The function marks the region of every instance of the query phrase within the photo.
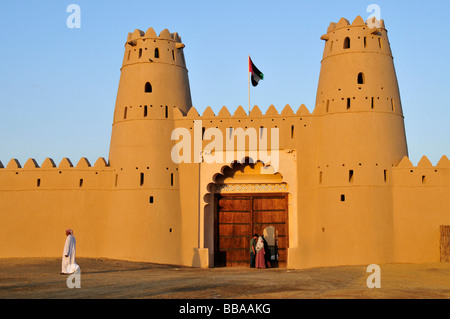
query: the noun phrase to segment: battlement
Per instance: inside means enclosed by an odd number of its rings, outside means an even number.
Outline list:
[[[92,167],[88,159],[83,157],[78,162],[75,167],[69,158],[63,158],[57,166],[52,158],[45,158],[40,167],[35,159],[31,158],[22,166],[18,159],[11,159],[5,169],[0,162],[0,191],[42,190],[46,191],[51,190],[100,190],[111,189],[114,184],[114,178],[111,176],[114,171],[103,157],[100,157]]]
[[[151,29],[151,27],[145,32],[141,30],[137,29],[133,32],[128,34],[127,40],[127,44],[134,45],[136,45],[136,41],[139,40],[151,39],[156,40],[172,41],[181,44],[181,39],[178,33],[172,33],[167,29],[162,30],[158,36],[152,27]],[[176,47],[183,47],[180,45]]]
[[[200,115],[195,107],[191,107],[191,108],[187,114],[185,114],[178,108],[174,108],[174,118],[177,119],[224,119],[231,119],[235,118],[238,119],[247,118],[251,119],[262,118],[267,118],[280,117],[282,118],[292,116],[311,116],[312,114],[304,104],[301,105],[295,113],[294,112],[289,104],[287,104],[280,113],[275,107],[274,105],[270,105],[264,114],[262,112],[258,106],[256,105],[251,109],[250,113],[246,112],[241,105],[235,110],[232,115],[226,106],[223,106],[216,116],[214,112],[211,107],[208,106],[201,115]]]
[[[385,29],[385,27],[384,20],[378,20],[374,17],[370,19],[365,22],[361,16],[357,16],[354,21],[350,24],[349,20],[345,19],[346,18],[341,18],[338,23],[332,22],[330,24],[327,30],[327,33],[329,33],[337,30],[342,28],[357,27],[364,27],[366,26],[375,30],[371,30],[371,32],[375,32],[378,31],[374,29]]]
[[[344,53],[383,53],[392,57],[392,55],[385,25],[383,20],[376,20],[376,17],[369,19],[366,23],[359,15],[351,24],[347,19],[341,18],[338,23],[332,22],[327,29],[327,33],[321,36],[321,40],[326,40],[323,58],[340,55]]]
[[[75,167],[74,166],[69,158],[63,158],[57,166],[52,158],[46,158],[40,167],[37,161],[33,158],[29,158],[26,162],[23,167],[19,161],[19,160],[13,158],[7,164],[6,169],[3,165],[0,160],[0,169],[11,170],[17,170],[24,169],[22,170],[45,169],[71,169],[69,168],[86,169],[90,168],[97,169],[101,169],[109,167],[109,165],[106,160],[102,157],[98,158],[93,167],[91,165],[88,159],[84,157],[80,159]]]
[[[443,155],[437,164],[434,166],[429,159],[425,155],[421,158],[417,165],[414,166],[410,159],[406,156],[395,166],[393,171],[396,182],[395,185],[405,187],[419,187],[423,186],[440,187],[450,187],[450,161],[447,156]]]
[[[446,168],[450,168],[450,161],[446,155],[443,155],[437,164],[434,166],[428,158],[428,157],[424,155],[420,160],[416,166],[414,166],[408,156],[404,156],[402,160],[400,161],[396,167],[396,168],[403,169],[427,169]]]

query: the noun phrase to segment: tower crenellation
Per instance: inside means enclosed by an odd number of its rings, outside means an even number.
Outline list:
[[[152,27],[145,32],[137,29],[132,33],[129,33],[125,47],[125,52],[123,66],[136,63],[166,63],[182,67],[186,67],[184,55],[182,49],[185,47],[177,33],[171,33],[165,28],[158,37]]]

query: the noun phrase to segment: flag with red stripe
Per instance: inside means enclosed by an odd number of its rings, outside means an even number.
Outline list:
[[[259,81],[264,79],[264,74],[255,66],[250,57],[249,58],[249,71],[251,74],[251,81],[253,86],[256,87],[259,83]]]

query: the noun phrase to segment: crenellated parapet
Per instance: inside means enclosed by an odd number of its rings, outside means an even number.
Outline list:
[[[217,119],[266,119],[279,118],[284,119],[290,117],[311,117],[312,115],[306,106],[302,104],[297,110],[297,112],[294,112],[289,104],[287,104],[280,113],[274,105],[270,105],[264,114],[256,104],[249,113],[240,104],[232,114],[226,106],[223,106],[216,115],[209,105],[200,116],[200,114],[195,107],[192,107],[186,115],[178,108],[174,108],[174,120],[187,119],[204,120]]]
[[[395,181],[395,186],[425,186],[448,187],[450,186],[450,161],[446,155],[443,155],[436,165],[433,165],[429,159],[425,156],[421,158],[417,165],[413,165],[409,157],[405,156],[393,169]]]
[[[315,118],[314,114],[309,111],[305,105],[302,105],[294,112],[290,105],[286,105],[280,113],[274,105],[270,105],[264,114],[256,104],[249,112],[245,110],[243,106],[239,106],[232,112],[224,105],[217,114],[209,106],[200,114],[196,108],[192,107],[187,114],[183,114],[177,107],[173,111],[173,119],[177,128],[183,127],[195,133],[195,127],[200,121],[203,133],[208,129],[219,129],[222,135],[225,139],[235,132],[239,135],[238,130],[242,132],[248,132],[252,130],[262,137],[262,131],[267,130],[269,140],[273,133],[278,134],[272,130],[278,130],[279,137],[279,145],[280,149],[288,149],[293,148],[306,147],[305,140],[310,140],[313,133],[312,129]],[[204,144],[208,143],[208,139],[204,139]]]
[[[5,169],[1,164],[0,171],[0,190],[6,191],[19,190],[52,190],[77,189],[81,190],[86,189],[108,189],[112,184],[111,174],[114,170],[110,167],[104,158],[100,157],[92,167],[87,158],[81,158],[75,166],[73,164],[69,158],[63,158],[57,166],[52,158],[46,158],[40,166],[35,159],[31,158],[27,160],[23,166],[17,159],[11,159]]]
[[[377,20],[374,18],[365,22],[359,15],[351,24],[346,18],[341,18],[338,23],[331,23],[327,30],[327,33],[321,36],[321,39],[326,41],[326,45],[323,58],[325,59],[329,57],[343,53],[354,52],[371,52],[382,53],[392,55],[385,25],[383,20]]]
[[[43,161],[41,167],[38,163],[34,158],[29,158],[26,162],[22,168],[20,161],[14,158],[9,161],[6,168],[0,163],[0,168],[4,168],[7,170],[14,170],[21,169],[25,170],[40,169],[68,169],[72,168],[79,169],[104,169],[109,167],[107,161],[101,156],[95,163],[93,167],[87,158],[81,158],[75,166],[70,159],[65,157],[61,161],[57,166],[52,158],[47,158]]]
[[[186,67],[184,56],[182,50],[185,46],[182,42],[178,33],[170,33],[170,30],[164,29],[158,36],[152,27],[145,32],[137,29],[133,32],[128,34],[127,40],[125,44],[125,53],[123,62],[123,66],[138,63],[160,63],[171,64]]]

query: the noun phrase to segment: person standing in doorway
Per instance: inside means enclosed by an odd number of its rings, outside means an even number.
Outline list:
[[[267,268],[270,268],[271,266],[271,262],[270,264],[271,258],[271,253],[268,244],[263,235],[261,236],[264,244],[265,258],[265,264]]]
[[[62,269],[61,274],[65,275],[69,275],[73,273],[79,269],[79,266],[77,265],[75,261],[75,257],[76,241],[74,236],[73,235],[73,230],[71,229],[67,229],[66,232],[66,236],[67,236],[64,247],[62,261]]]
[[[254,234],[250,242],[250,246],[249,250],[250,254],[250,268],[255,268],[256,247],[257,239],[258,239],[258,235],[256,234]]]
[[[261,235],[258,239],[256,246],[256,260],[255,267],[258,268],[262,269],[266,268],[265,257],[265,253],[263,237],[262,239]]]

